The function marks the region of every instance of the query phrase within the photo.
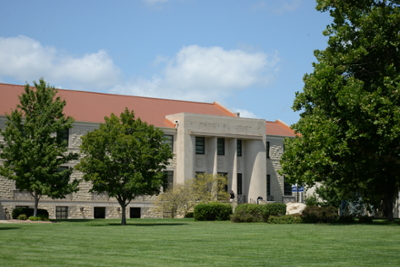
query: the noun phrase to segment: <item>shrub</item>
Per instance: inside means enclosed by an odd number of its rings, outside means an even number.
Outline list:
[[[217,202],[210,202],[212,203],[203,204],[199,204],[195,206],[194,211],[194,220],[198,221],[202,221],[229,220],[232,213],[232,208],[230,204],[228,204]]]
[[[315,206],[307,206],[302,213],[302,218],[304,222],[309,223],[326,223],[331,222],[338,218],[338,210],[336,207],[330,206],[323,207]]]
[[[21,214],[19,215],[18,215],[17,219],[20,220],[27,220],[27,216],[25,214]]]
[[[373,222],[373,218],[368,216],[362,216],[358,218],[358,222],[361,223],[371,223]]]
[[[268,223],[273,224],[296,224],[301,223],[303,222],[301,216],[299,215],[285,215],[281,216],[270,216],[268,219]]]
[[[37,221],[41,219],[39,217],[31,216],[29,218],[30,221]]]
[[[353,216],[349,215],[345,215],[347,216],[340,216],[337,220],[338,223],[345,223],[343,224],[350,223],[354,223],[354,221],[355,221]]]
[[[286,213],[286,204],[280,203],[269,203],[271,204],[266,204],[267,211],[269,212],[269,216],[278,216],[285,215]]]
[[[263,205],[253,204],[242,204],[237,206],[234,213],[231,217],[231,221],[234,222],[264,222],[268,219],[268,215],[266,207],[268,205],[262,204]]]
[[[270,215],[275,216],[280,216],[286,214],[286,205],[282,203],[273,203],[269,204],[242,204],[237,206],[234,213],[231,217],[232,222],[267,222]]]
[[[28,217],[33,216],[34,210],[33,208],[14,208],[12,212],[12,218],[15,219],[21,214],[25,214]],[[48,218],[49,216],[48,211],[44,209],[38,209],[37,212],[37,216],[40,217],[44,217]]]
[[[193,212],[190,212],[186,213],[184,217],[187,218],[193,218],[194,217],[194,213]]]

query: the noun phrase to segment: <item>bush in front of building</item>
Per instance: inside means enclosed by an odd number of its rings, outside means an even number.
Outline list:
[[[302,213],[302,216],[303,222],[308,223],[325,223],[334,222],[339,217],[338,213],[338,209],[337,207],[329,206],[324,207],[314,206],[307,206]]]
[[[32,208],[14,208],[12,212],[12,217],[13,219],[17,219],[19,215],[23,214],[27,216],[28,217],[33,216],[34,212],[34,209]],[[37,216],[40,217],[44,217],[48,218],[49,216],[48,211],[44,209],[38,209],[37,212]]]
[[[267,204],[241,204],[236,207],[231,219],[232,222],[266,222],[268,219],[269,214],[267,208]]]
[[[21,214],[15,219],[22,220],[27,220],[27,216],[25,214]]]
[[[300,215],[284,215],[282,216],[269,216],[268,221],[268,223],[273,224],[294,224],[303,223],[303,221]]]
[[[217,220],[220,221],[225,220],[229,220],[232,213],[232,206],[229,204],[217,202],[210,202],[212,203],[203,204],[199,204],[195,206],[194,211],[194,220],[197,221],[213,221]]]
[[[268,222],[269,216],[280,216],[285,215],[286,211],[286,205],[282,203],[271,203],[269,204],[242,204],[237,206],[234,213],[231,217],[232,222]]]
[[[36,216],[30,216],[29,219],[31,221],[49,221],[49,218],[44,216],[40,216],[34,217]]]
[[[270,203],[265,205],[267,210],[269,214],[269,216],[281,216],[286,214],[286,204],[282,203]]]

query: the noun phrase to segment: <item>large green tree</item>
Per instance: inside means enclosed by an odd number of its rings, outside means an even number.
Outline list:
[[[36,216],[38,203],[41,197],[45,195],[54,198],[63,198],[67,195],[78,190],[79,181],[75,179],[70,182],[70,177],[72,172],[72,168],[63,168],[69,161],[78,159],[78,154],[74,153],[69,153],[67,148],[68,142],[61,137],[72,127],[74,119],[63,114],[63,110],[66,104],[66,101],[57,96],[57,90],[45,83],[44,79],[40,79],[39,83],[34,82],[34,89],[27,84],[24,89],[24,93],[19,98],[20,103],[11,113],[6,115],[7,118],[5,130],[0,129],[0,134],[3,137],[4,143],[0,144],[0,156],[3,160],[3,166],[0,165],[0,175],[15,181],[17,189],[21,190],[25,190],[30,192],[34,199],[34,216]]]
[[[111,197],[115,197],[122,208],[122,225],[126,225],[126,206],[134,199],[139,196],[158,194],[162,186],[165,182],[162,170],[165,168],[172,156],[171,148],[165,141],[164,135],[163,131],[138,119],[135,119],[134,112],[126,109],[119,117],[113,114],[109,117],[105,117],[105,123],[100,124],[100,128],[88,133],[82,137],[81,151],[83,156],[76,168],[84,173],[83,178],[92,183],[92,187],[91,192],[96,192],[100,193],[105,192]]]
[[[393,220],[393,205],[400,188],[400,29],[400,1],[378,0],[317,0],[317,10],[324,12],[329,11],[334,23],[327,26],[324,35],[329,36],[328,47],[322,51],[316,50],[315,55],[318,62],[313,64],[314,72],[304,76],[304,91],[296,94],[293,109],[301,112],[300,121],[292,126],[300,135],[285,143],[285,152],[282,158],[282,173],[293,183],[304,183],[312,186],[315,182],[321,182],[335,191],[343,199],[349,198],[356,193],[362,196],[363,200],[374,204],[383,203],[383,209],[389,219]]]

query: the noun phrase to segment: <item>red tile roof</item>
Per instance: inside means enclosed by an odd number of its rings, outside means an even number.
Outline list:
[[[175,126],[164,117],[168,115],[186,112],[191,113],[211,115],[236,117],[236,115],[217,103],[206,103],[186,101],[172,100],[133,96],[109,94],[70,90],[58,89],[58,92],[62,99],[65,99],[67,103],[64,109],[65,114],[72,117],[77,121],[91,122],[95,122],[99,123],[104,122],[104,117],[108,116],[112,113],[118,115],[123,112],[126,106],[130,110],[134,110],[135,116],[140,118],[148,123],[158,127],[173,127]],[[18,96],[22,94],[25,86],[5,84],[0,84],[0,115],[11,112],[19,102]]]
[[[77,121],[102,123],[100,122],[104,122],[104,117],[108,116],[112,113],[119,115],[126,107],[130,110],[134,110],[136,117],[140,117],[144,121],[158,127],[174,127],[174,124],[164,117],[168,115],[180,113],[190,113],[221,116],[237,117],[236,115],[221,105],[216,102],[208,103],[163,99],[144,97],[110,94],[81,91],[58,89],[58,93],[67,103],[64,109],[65,114],[72,117]],[[24,86],[7,84],[0,83],[0,115],[4,115],[14,110],[19,102],[18,96],[24,92]],[[295,136],[293,130],[281,121],[277,120],[276,122],[266,121],[266,131],[267,135],[285,136]]]
[[[284,136],[291,137],[295,137],[296,134],[294,132],[288,125],[279,120],[275,120],[277,121],[266,121],[266,131],[267,135]]]

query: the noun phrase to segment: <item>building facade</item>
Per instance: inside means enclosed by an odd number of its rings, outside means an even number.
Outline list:
[[[264,201],[289,202],[295,200],[291,192],[291,188],[277,172],[280,168],[280,158],[283,152],[283,142],[286,137],[294,137],[294,133],[289,127],[279,120],[272,122],[260,119],[244,118],[228,110],[218,103],[205,103],[96,93],[68,90],[59,90],[59,95],[68,102],[63,113],[76,119],[68,134],[68,149],[78,153],[82,135],[99,127],[104,120],[104,116],[108,116],[112,113],[118,115],[126,108],[135,111],[136,117],[163,130],[165,135],[173,150],[174,155],[165,173],[170,183],[175,184],[182,183],[195,177],[196,173],[225,174],[228,179],[228,190],[234,190],[238,203],[256,203],[260,198]],[[90,193],[91,183],[81,182],[79,191],[62,199],[41,198],[39,208],[47,209],[51,218],[121,218],[121,211],[116,200],[108,197],[107,194],[98,194]],[[33,199],[28,192],[19,191],[14,182],[0,176],[0,219],[6,219],[15,207],[33,207]],[[17,97],[23,93],[23,86],[4,84],[0,84],[0,94],[5,97],[0,98],[0,127],[5,128],[6,114],[11,112],[19,102]],[[136,199],[130,203],[127,209],[127,217],[134,218],[157,217],[150,209],[156,196],[145,196]],[[65,167],[74,167],[78,161],[68,163]],[[81,173],[74,171],[73,177],[81,177]]]

